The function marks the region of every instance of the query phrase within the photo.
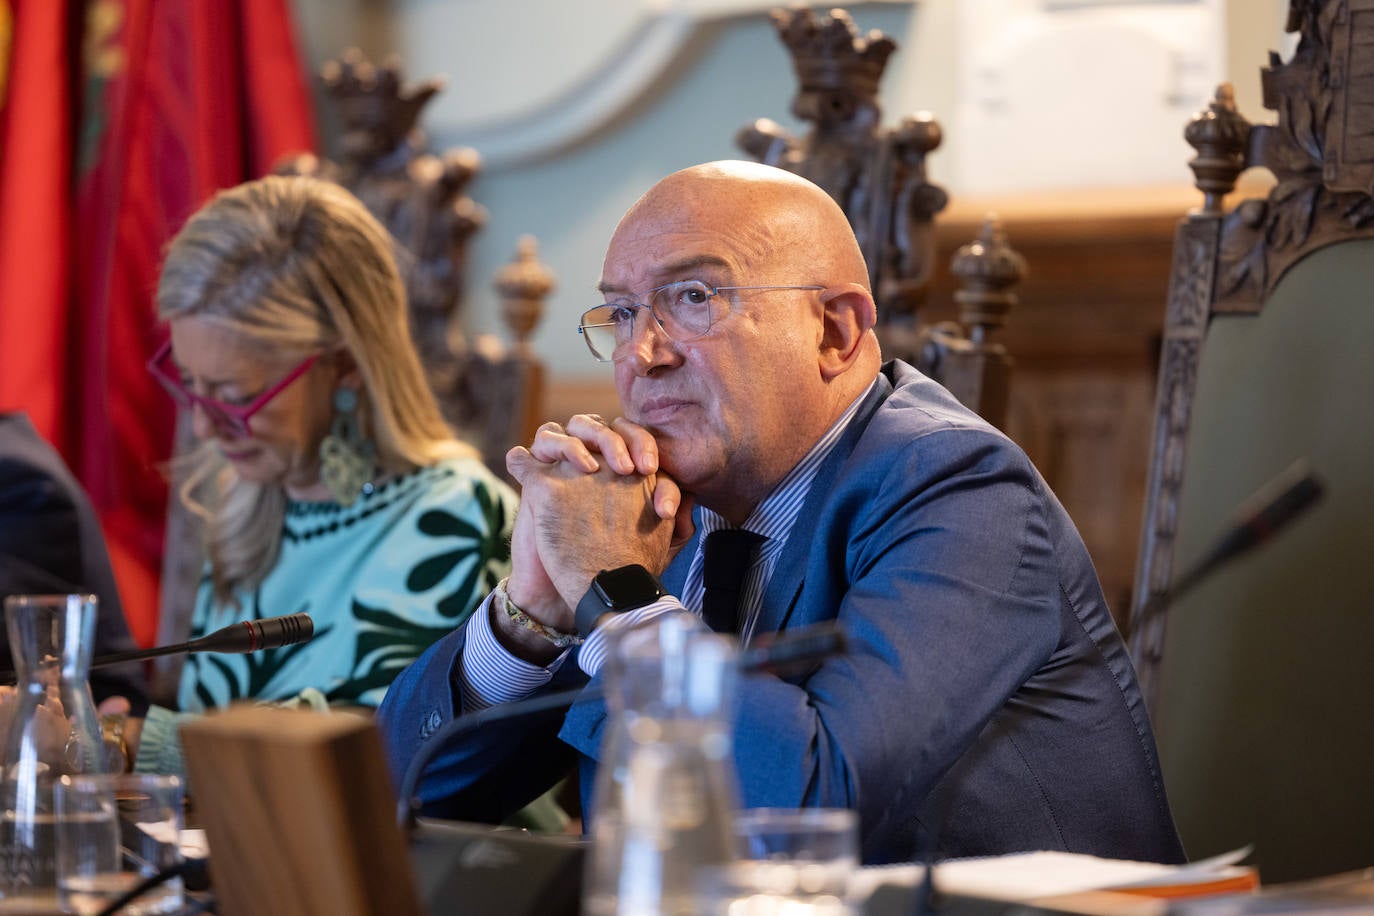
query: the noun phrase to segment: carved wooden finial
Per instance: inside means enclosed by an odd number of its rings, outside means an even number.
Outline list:
[[[1195,186],[1204,193],[1203,212],[1220,213],[1222,197],[1234,190],[1237,178],[1245,167],[1245,156],[1251,125],[1237,110],[1233,86],[1229,83],[1221,83],[1207,109],[1194,114],[1184,131],[1185,140],[1199,153],[1188,163],[1195,175]]]
[[[792,56],[802,94],[825,92],[850,92],[876,106],[879,83],[888,60],[897,47],[893,40],[876,29],[862,35],[847,11],[833,8],[827,16],[816,16],[808,7],[773,10],[771,17],[777,31]],[[801,118],[809,115],[796,112]]]
[[[1016,304],[1017,296],[1010,290],[1026,276],[1026,260],[1010,246],[1002,224],[995,214],[988,214],[977,239],[959,248],[951,260],[951,272],[960,280],[960,288],[954,295],[960,307],[960,321],[968,330],[971,341],[981,342],[987,333],[1004,324],[1006,313]]]
[[[394,155],[413,136],[422,109],[443,87],[443,79],[433,78],[412,86],[406,86],[400,60],[392,58],[380,66],[373,65],[357,48],[350,48],[336,61],[327,61],[322,68],[321,75],[326,95],[332,99],[341,122],[340,158],[345,166],[365,171],[373,164]]]
[[[545,299],[554,287],[554,274],[537,258],[537,241],[533,235],[525,235],[519,239],[515,258],[498,271],[494,285],[502,300],[502,315],[515,340],[517,349],[522,350],[529,348],[528,340],[543,314]]]

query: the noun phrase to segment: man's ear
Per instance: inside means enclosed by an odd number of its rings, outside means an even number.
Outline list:
[[[839,376],[853,366],[861,354],[864,342],[876,323],[876,305],[871,295],[860,284],[848,283],[822,290],[819,297],[822,308],[822,332],[819,349],[821,375],[827,381]]]

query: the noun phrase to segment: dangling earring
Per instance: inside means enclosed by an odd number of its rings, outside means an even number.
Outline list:
[[[333,399],[334,415],[329,434],[322,440],[319,449],[321,464],[321,479],[337,502],[345,506],[351,506],[372,476],[374,469],[374,445],[363,438],[357,414],[358,396],[354,389],[341,387],[334,392]]]

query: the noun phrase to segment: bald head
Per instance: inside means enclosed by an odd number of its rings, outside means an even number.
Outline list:
[[[695,298],[682,304],[708,317],[704,332],[672,330],[658,310],[670,307],[655,301],[653,316],[637,310],[615,357],[616,381],[625,417],[651,431],[659,446],[662,467],[703,504],[739,523],[867,388],[879,371],[880,355],[873,329],[876,317],[863,256],[843,211],[821,188],[789,172],[753,163],[726,161],[697,166],[674,173],[656,184],[624,215],[608,247],[600,286],[608,301],[644,307],[654,293],[694,280]]]
[[[788,171],[752,162],[725,160],[686,168],[667,176],[645,193],[621,219],[611,246],[625,234],[631,235],[669,223],[705,231],[721,231],[735,236],[752,269],[768,267],[795,278],[804,269],[811,283],[829,287],[853,282],[870,292],[867,267],[846,215],[837,203],[820,187]]]

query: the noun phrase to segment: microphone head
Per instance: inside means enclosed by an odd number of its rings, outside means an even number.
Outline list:
[[[302,612],[286,616],[244,621],[233,624],[186,644],[186,652],[245,653],[302,643],[312,638],[314,634],[313,622],[309,615]]]
[[[1218,541],[1218,551],[1229,557],[1264,543],[1316,504],[1324,494],[1323,484],[1306,459],[1300,458],[1250,496],[1238,509],[1234,518],[1232,531]]]
[[[313,638],[314,633],[313,620],[308,614],[302,612],[282,617],[266,618],[248,623],[254,630],[254,645],[246,651],[282,647],[306,642]]]

